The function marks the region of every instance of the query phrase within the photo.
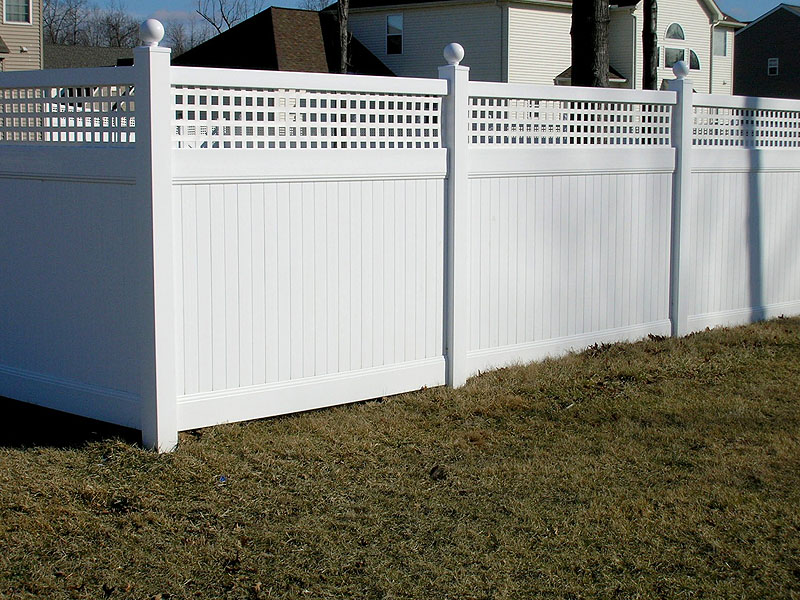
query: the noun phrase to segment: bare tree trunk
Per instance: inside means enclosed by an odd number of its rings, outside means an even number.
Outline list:
[[[339,24],[340,60],[339,72],[344,74],[348,72],[349,68],[349,57],[350,43],[348,27],[349,5],[349,0],[338,0],[337,5],[337,11]]]
[[[643,45],[643,89],[656,90],[658,85],[658,76],[657,71],[658,67],[657,24],[657,0],[644,0],[644,4]]]
[[[608,87],[609,62],[608,45],[608,34],[610,19],[608,0],[573,0],[572,27],[571,33],[572,41],[572,85],[594,87]]]

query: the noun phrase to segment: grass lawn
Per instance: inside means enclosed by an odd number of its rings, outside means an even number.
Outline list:
[[[93,424],[3,402],[5,415],[0,452],[0,598],[222,599],[297,598],[521,599],[526,598],[800,598],[800,319],[780,319],[750,327],[706,332],[683,339],[651,339],[639,343],[595,347],[584,353],[523,367],[503,369],[474,378],[462,390],[430,389],[377,401],[282,418],[224,426],[183,434],[177,452],[160,456],[139,449],[121,430],[95,430]],[[46,427],[42,435],[25,428],[25,420]]]

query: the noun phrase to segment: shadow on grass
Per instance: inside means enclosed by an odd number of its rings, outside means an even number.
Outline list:
[[[0,428],[0,448],[15,448],[46,447],[63,449],[80,448],[91,442],[112,438],[117,438],[132,443],[140,443],[140,431],[114,425],[0,397],[0,413],[3,417],[4,426]]]

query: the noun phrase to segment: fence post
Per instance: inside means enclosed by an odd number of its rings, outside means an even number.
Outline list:
[[[171,110],[170,49],[157,46],[164,34],[163,24],[153,19],[149,19],[141,25],[140,36],[145,45],[134,49],[136,127],[137,183],[141,198],[149,205],[152,219],[152,317],[149,334],[149,364],[144,375],[141,428],[143,445],[158,451],[171,451],[177,444],[177,399],[174,271],[171,152]]]
[[[470,206],[468,172],[468,105],[469,67],[459,65],[464,55],[464,50],[459,44],[451,43],[444,50],[444,57],[448,64],[439,68],[439,78],[448,80],[448,94],[444,100],[442,125],[444,145],[447,149],[448,168],[445,207],[446,230],[445,235],[445,328],[446,382],[449,387],[460,387],[466,383],[468,373],[467,362],[470,308],[469,269],[469,214]]]
[[[690,298],[693,282],[693,262],[689,215],[692,198],[691,192],[693,131],[693,82],[686,78],[690,67],[681,60],[673,68],[676,79],[669,82],[668,89],[677,93],[677,104],[674,110],[672,122],[672,134],[673,146],[676,150],[676,165],[673,178],[672,219],[671,230],[670,307],[671,328],[673,336],[682,336],[690,333],[688,322],[690,307]]]

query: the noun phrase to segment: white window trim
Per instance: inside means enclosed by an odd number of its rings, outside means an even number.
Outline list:
[[[11,26],[15,25],[22,26],[29,26],[33,24],[33,0],[28,0],[28,7],[29,21],[10,21],[6,19],[7,15],[6,13],[8,5],[8,0],[3,0],[3,5],[2,14],[3,24]]]
[[[669,69],[673,67],[667,66],[667,50],[681,50],[684,54],[683,61],[688,63],[687,59],[689,55],[690,49],[687,47],[680,46],[676,44],[674,45],[665,45],[663,55],[663,68]],[[666,40],[667,43],[671,40]],[[675,41],[682,41],[680,40],[672,40]]]
[[[767,75],[769,77],[775,77],[779,76],[780,72],[780,65],[779,58],[768,58]],[[770,73],[770,71],[773,67],[775,69],[775,73]]]
[[[714,27],[712,34],[712,55],[716,57],[725,58],[729,57],[728,46],[728,32],[725,28]],[[715,50],[716,48],[715,37],[720,34],[723,36],[724,42],[724,54],[717,54]]]
[[[387,14],[385,22],[385,51],[387,56],[390,56],[389,49],[389,39],[390,35],[399,35],[397,34],[389,34],[388,29],[388,18],[394,16],[400,16],[402,24],[401,33],[399,34],[401,46],[401,51],[398,53],[393,53],[390,55],[403,55],[405,48],[404,39],[405,23],[404,14],[401,12],[397,13]]]
[[[681,41],[686,42],[686,31],[684,27],[680,23],[676,22],[671,22],[667,27],[665,31],[664,36],[665,41]],[[684,38],[670,38],[668,35],[669,30],[673,25],[677,25],[681,30],[683,34]]]

